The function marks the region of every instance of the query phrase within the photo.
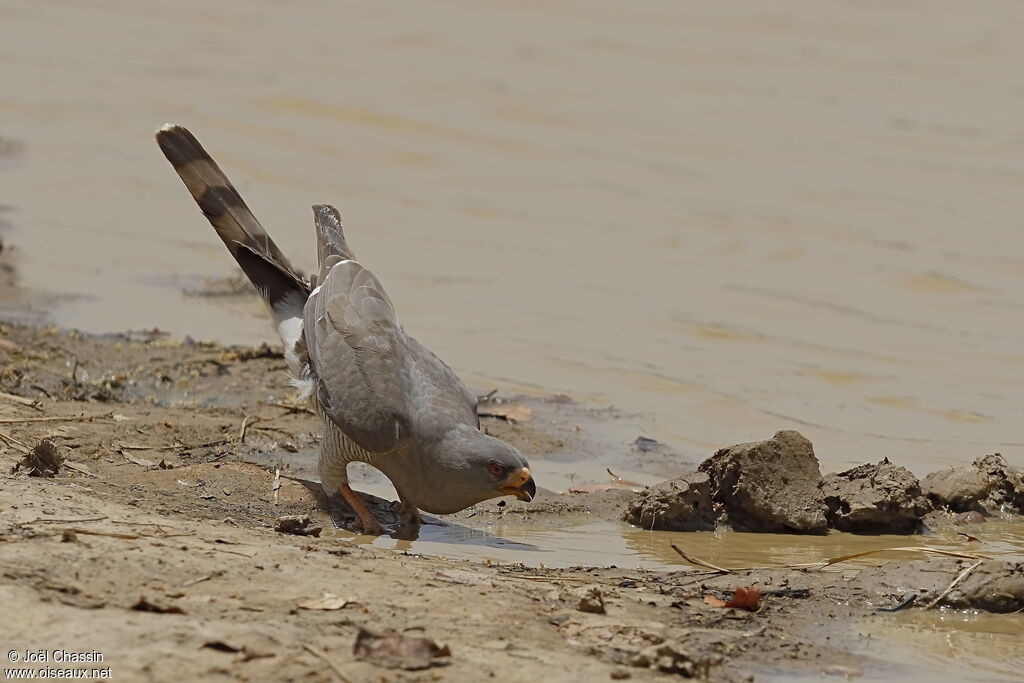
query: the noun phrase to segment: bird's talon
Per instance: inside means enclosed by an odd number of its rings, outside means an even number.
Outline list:
[[[383,527],[375,520],[368,522],[363,520],[357,519],[353,525],[353,531],[361,535],[380,536],[385,534]]]

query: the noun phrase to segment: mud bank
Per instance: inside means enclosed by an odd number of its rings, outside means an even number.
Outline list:
[[[423,555],[414,534],[395,533],[398,552],[381,549],[343,530],[350,513],[327,504],[318,488],[292,460],[317,448],[315,417],[290,403],[281,357],[271,348],[244,349],[168,340],[156,330],[100,338],[7,324],[0,329],[1,508],[9,511],[0,528],[0,589],[4,604],[25,618],[0,626],[3,641],[21,651],[48,646],[98,649],[118,676],[133,680],[244,678],[270,680],[548,680],[609,679],[664,680],[691,675],[716,680],[822,674],[880,676],[895,666],[889,655],[855,646],[863,619],[904,604],[911,610],[930,604],[1004,610],[1019,608],[1021,566],[992,560],[976,567],[949,591],[945,590],[978,561],[947,558],[925,562],[845,563],[840,571],[765,569],[724,574],[708,570],[646,571],[605,563],[550,570],[530,547],[510,544],[522,563],[473,563]],[[616,520],[637,495],[621,482],[564,493],[543,490],[534,504],[494,501],[443,519],[446,538],[500,544],[500,522],[542,527]],[[486,428],[516,443],[544,468],[588,448],[588,410],[561,396],[532,402],[532,419],[483,418]],[[430,639],[427,659],[372,658],[364,635],[392,632]],[[52,441],[53,476],[34,476],[24,454],[45,439]],[[712,606],[705,599],[727,602],[738,586],[762,588],[756,611]],[[699,557],[698,535],[677,534],[674,541]],[[278,524],[285,515],[309,518],[301,523]],[[388,500],[374,503],[382,514],[389,510]],[[386,667],[429,666],[427,671]]]
[[[644,528],[683,531],[728,527],[742,531],[820,534],[831,528],[839,531],[869,534],[908,534],[929,532],[931,526],[978,524],[989,518],[1011,517],[1024,513],[1024,471],[1009,465],[999,453],[982,456],[970,464],[929,474],[922,482],[906,469],[884,459],[876,464],[869,463],[823,477],[811,442],[797,431],[785,430],[766,440],[723,448],[701,463],[697,471],[644,490],[625,508],[624,520]]]

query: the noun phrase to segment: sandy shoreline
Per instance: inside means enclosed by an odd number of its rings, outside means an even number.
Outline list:
[[[861,620],[903,599],[900,589],[884,581],[890,573],[910,572],[936,587],[947,584],[971,563],[949,559],[922,563],[894,562],[881,572],[854,565],[841,572],[757,571],[728,576],[690,570],[671,572],[589,566],[558,570],[512,564],[480,564],[378,549],[335,529],[347,513],[325,508],[317,488],[285,473],[275,493],[273,467],[243,463],[273,447],[283,456],[316,445],[314,416],[273,405],[288,398],[281,357],[272,350],[190,345],[143,335],[95,337],[6,324],[2,329],[3,382],[36,402],[0,400],[5,442],[0,452],[0,506],[10,511],[0,531],[0,588],[6,605],[24,619],[0,625],[0,638],[18,651],[50,647],[99,650],[120,680],[248,678],[254,680],[339,680],[325,656],[351,680],[500,680],[659,679],[680,675],[703,675],[713,680],[741,680],[747,677],[862,673],[881,677],[891,663],[883,650],[869,653],[855,642]],[[452,650],[442,665],[415,674],[355,660],[352,647],[360,628],[423,634]],[[623,504],[612,490],[559,499],[515,513],[543,525],[559,515],[618,515]],[[58,444],[70,463],[53,478],[28,477],[24,470],[11,474],[22,449],[46,438]],[[769,590],[759,613],[710,607],[704,595],[728,596],[736,586],[757,583]],[[524,448],[544,451],[556,448],[540,431],[495,420],[491,426]],[[274,532],[277,517],[299,514],[325,530],[318,538]],[[578,611],[579,596],[592,586],[602,594],[607,614]],[[350,601],[329,611],[300,608],[327,593]],[[455,528],[481,520],[464,513],[444,521]]]
[[[7,33],[0,140],[0,615],[9,668],[90,670],[92,679],[371,681],[784,680],[844,677],[877,681],[1018,680],[1024,667],[1024,412],[1024,328],[1019,328],[1024,163],[1019,2],[784,3],[636,3],[626,12],[582,2],[406,4],[400,14],[384,4],[323,3],[302,13],[280,3],[180,1],[170,8],[112,0],[54,6],[17,0],[0,7]],[[542,488],[532,504],[497,500],[374,540],[349,533],[350,511],[324,498],[313,478],[320,423],[293,400],[279,348],[256,345],[272,333],[249,284],[227,276],[228,258],[152,141],[152,132],[166,120],[189,126],[206,144],[292,262],[308,271],[314,254],[309,205],[338,204],[354,248],[386,286],[405,326],[482,394],[492,390],[524,419],[483,418],[483,427],[524,451]],[[805,526],[741,527],[735,500],[726,524],[722,492],[761,489],[762,512],[814,498]],[[801,462],[771,451],[752,468],[743,446],[703,480],[678,482],[702,461],[785,430],[807,438]],[[379,472],[355,467],[353,481],[382,520],[393,521],[391,486]],[[1017,470],[1014,498],[975,463],[997,454]],[[716,604],[753,585],[763,590],[755,611]],[[902,552],[823,564],[822,560],[898,545]],[[989,494],[946,508],[970,479]],[[918,479],[938,472],[950,496],[933,496]],[[802,499],[791,463],[804,462]],[[980,518],[954,527],[953,512]],[[744,485],[719,485],[741,471]]]

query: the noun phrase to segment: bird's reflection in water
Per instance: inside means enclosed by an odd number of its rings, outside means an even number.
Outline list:
[[[530,544],[509,540],[483,530],[470,528],[451,521],[443,521],[424,515],[423,526],[391,524],[385,526],[389,532],[386,536],[380,537],[359,534],[349,531],[346,527],[351,520],[337,517],[332,514],[332,519],[338,528],[331,532],[325,532],[323,535],[343,538],[356,545],[372,545],[380,539],[395,539],[394,548],[404,552],[421,552],[425,554],[464,554],[457,551],[457,547],[474,546],[480,548],[496,548],[519,551],[542,552],[542,549]],[[486,552],[474,552],[468,554],[486,556]],[[452,546],[451,552],[446,552],[443,546]]]

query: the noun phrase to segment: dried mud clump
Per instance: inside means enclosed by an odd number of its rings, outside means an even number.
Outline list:
[[[927,498],[923,495],[919,480],[905,468],[894,465],[885,459],[877,464],[865,464],[843,472],[826,476],[821,487],[828,510],[828,524],[838,530],[856,533],[914,533],[922,528],[922,516],[933,509]]]
[[[353,649],[353,653],[356,659],[369,662],[381,667],[414,671],[448,663],[446,659],[452,655],[448,646],[441,646],[429,638],[418,636],[410,636],[389,630],[381,633],[376,633],[360,627]]]
[[[954,512],[976,511],[986,515],[996,514],[1001,511],[1024,513],[1024,471],[1010,466],[1000,454],[996,453],[979,458],[970,465],[958,466],[930,474],[922,480],[921,485],[923,491],[936,507],[945,507]]]
[[[679,531],[709,530],[714,528],[716,515],[714,504],[712,500],[710,480],[705,472],[693,472],[676,479],[664,482],[648,489],[630,503],[623,518],[630,523],[644,529]]]
[[[286,515],[278,517],[275,523],[275,530],[281,533],[294,535],[319,537],[322,531],[322,527],[314,525],[308,515]]]
[[[822,478],[811,442],[796,431],[785,430],[777,433],[769,440],[732,446],[718,451],[700,465],[699,470],[709,474],[713,500],[724,507],[733,525],[740,530],[763,532],[823,533],[827,530],[826,507],[820,486]]]
[[[910,596],[917,596],[916,603],[923,606],[938,605],[961,609],[975,609],[998,613],[1013,613],[1024,609],[1024,562],[1019,562],[985,559],[985,561],[933,559],[922,561],[890,564],[882,571],[863,573],[850,584],[850,588],[897,602],[904,601]]]
[[[1007,613],[1024,611],[1024,562],[985,561],[972,572],[952,591],[943,600],[944,604],[957,608],[978,609],[996,613]]]

